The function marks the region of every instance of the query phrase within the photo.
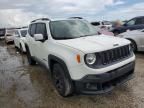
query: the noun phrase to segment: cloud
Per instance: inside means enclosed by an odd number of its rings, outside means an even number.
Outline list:
[[[105,14],[104,18],[108,20],[120,19],[123,20],[127,19],[128,20],[132,18],[137,16],[141,16],[144,15],[144,2],[142,3],[138,3],[131,6],[125,7],[120,8],[109,12],[106,14]]]
[[[123,1],[118,1],[113,4],[115,5],[122,5],[126,3]]]
[[[8,9],[4,10],[0,10],[0,16],[1,14],[0,21],[0,27],[3,27],[1,28],[6,27],[20,27],[28,25],[30,21],[36,18],[44,17],[45,16],[41,14],[37,14],[39,15],[30,12],[26,12],[26,13],[20,9]]]
[[[5,0],[1,1],[0,2],[0,16],[1,14],[0,21],[0,27],[15,26],[27,25],[31,20],[41,17],[56,18],[67,18],[73,16],[79,16],[84,17],[90,20],[94,19],[103,20],[110,20],[123,19],[127,19],[144,14],[144,6],[143,8],[144,3],[138,3],[130,6],[124,7],[123,5],[127,2],[123,0],[82,0],[84,1],[76,0],[40,0],[42,1],[34,0]],[[111,7],[115,7],[114,10],[110,10]]]
[[[24,1],[18,0],[5,0],[1,1],[0,2],[0,15],[1,13],[0,22],[1,26],[18,26],[28,24],[29,21],[36,18],[44,16],[52,18],[58,18],[60,17],[65,18],[73,16],[80,16],[85,17],[93,15],[98,13],[103,10],[105,10],[107,6],[111,6],[117,4],[118,0],[82,0],[84,1],[76,0],[40,0],[42,1],[34,0],[22,0]]]
[[[6,0],[4,1],[0,1],[0,9],[20,9],[24,11],[36,13],[38,14],[39,13],[54,15],[55,12],[56,16],[59,12],[59,14],[63,13],[64,14],[68,14],[70,11],[73,15],[73,13],[84,13],[93,11],[98,12],[104,9],[105,9],[106,6],[111,6],[113,5],[122,3],[122,1],[116,0],[82,0],[84,1],[76,0],[43,0],[39,1],[35,0],[22,0],[24,1],[18,0]]]

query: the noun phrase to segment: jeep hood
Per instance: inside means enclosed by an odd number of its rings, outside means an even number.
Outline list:
[[[58,43],[63,45],[66,46],[71,47],[75,49],[80,50],[85,53],[91,53],[103,51],[111,49],[122,46],[130,44],[130,41],[129,41],[125,39],[111,36],[101,35],[97,35],[95,36],[91,36],[78,38],[74,39],[64,40],[59,40],[57,41]],[[117,45],[119,46],[114,46]]]

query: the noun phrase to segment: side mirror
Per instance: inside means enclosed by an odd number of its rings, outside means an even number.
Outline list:
[[[41,34],[34,34],[34,37],[35,41],[43,41],[44,39],[43,35]]]

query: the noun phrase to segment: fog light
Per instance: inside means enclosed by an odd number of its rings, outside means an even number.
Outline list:
[[[98,88],[96,83],[86,83],[86,89],[95,90],[99,89]]]

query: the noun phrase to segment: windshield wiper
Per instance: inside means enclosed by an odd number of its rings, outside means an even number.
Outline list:
[[[54,39],[60,40],[73,39],[78,38],[80,37],[62,37],[60,38],[56,38]]]
[[[85,35],[79,37],[85,37],[90,36],[99,35],[97,34],[94,34],[90,35]]]

